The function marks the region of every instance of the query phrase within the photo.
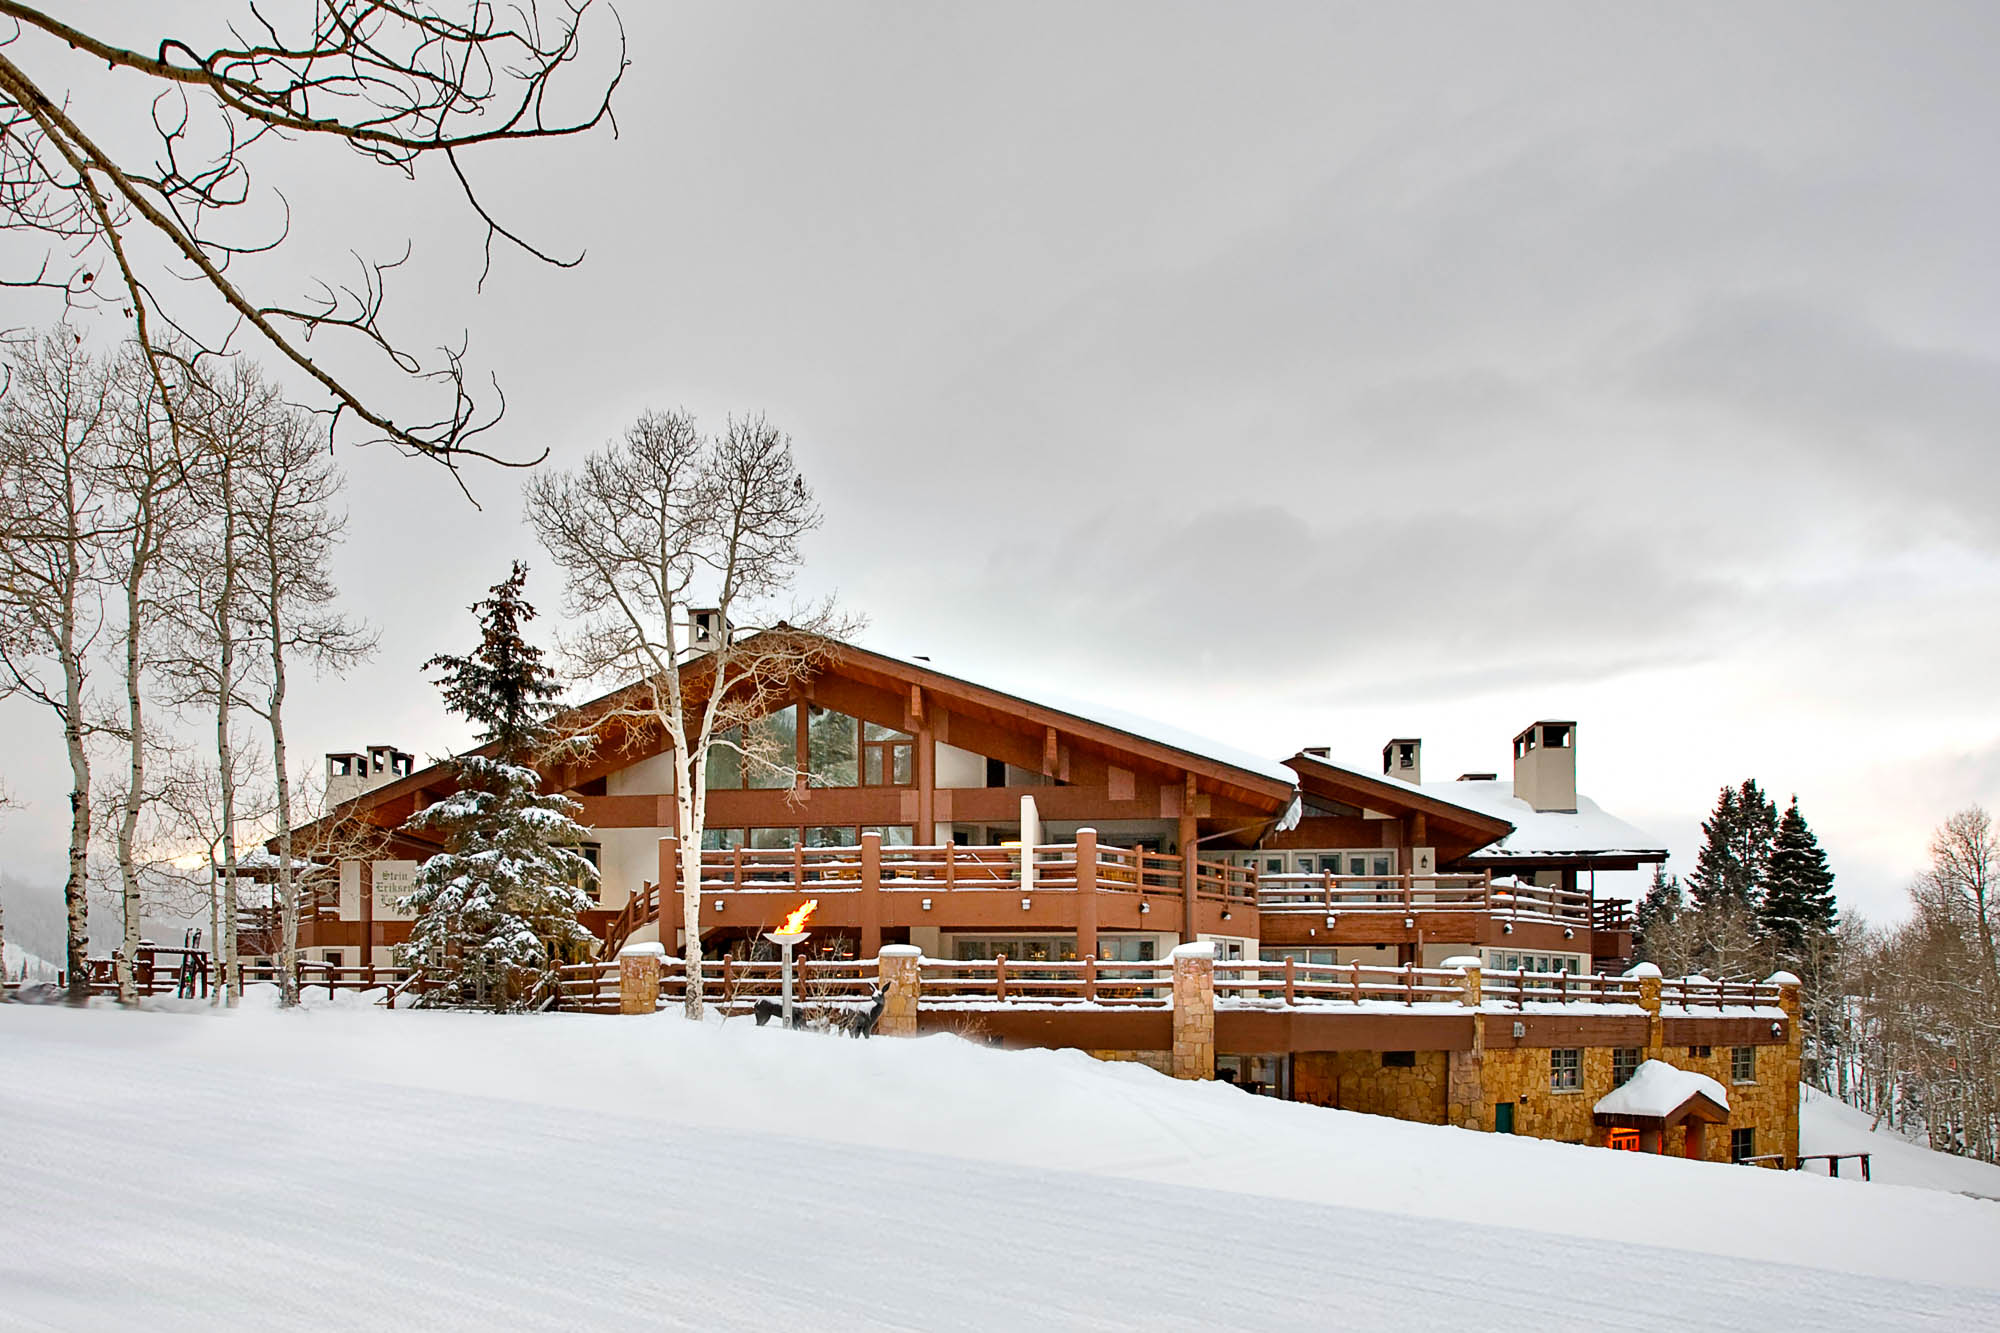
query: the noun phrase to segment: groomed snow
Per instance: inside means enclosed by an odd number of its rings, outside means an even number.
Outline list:
[[[281,1015],[263,995],[233,1014],[0,1007],[9,1242],[0,1255],[0,1328],[826,1328],[1312,1328],[1758,1329],[2000,1326],[2000,1208],[1949,1194],[1475,1134],[1257,1099],[1224,1084],[1190,1084],[1067,1051],[999,1052],[950,1037],[860,1042],[736,1023],[561,1015],[508,1019],[334,1006]]]

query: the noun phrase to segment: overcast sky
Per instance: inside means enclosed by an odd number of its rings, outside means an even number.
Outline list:
[[[626,5],[632,68],[617,103],[620,134],[469,159],[492,205],[537,241],[589,251],[574,272],[506,256],[478,295],[478,233],[440,179],[404,183],[331,154],[266,170],[291,193],[297,227],[278,276],[338,271],[346,251],[414,251],[389,315],[416,343],[470,331],[473,363],[499,373],[512,406],[497,447],[570,465],[648,406],[766,411],[790,433],[826,511],[807,581],[870,618],[869,642],[1145,712],[1278,756],[1310,743],[1371,765],[1389,736],[1423,736],[1427,777],[1507,767],[1510,736],[1537,717],[1577,719],[1581,788],[1669,842],[1684,873],[1718,786],[1755,775],[1781,800],[1796,792],[1831,853],[1844,904],[1891,917],[1934,825],[1959,806],[2000,801],[2000,703],[1995,697],[2000,391],[2000,11],[1985,5],[1336,5]],[[475,511],[436,468],[377,450],[349,452],[351,524],[337,567],[352,606],[382,630],[374,661],[304,690],[293,742],[307,753],[386,741],[435,755],[462,741],[417,664],[470,643],[469,603],[519,554],[539,566],[530,591],[553,610],[557,583],[518,520],[518,476],[474,468]],[[0,866],[58,881],[65,814],[60,739],[48,717],[5,705],[5,779],[31,806],[0,826]],[[155,8],[126,4],[122,21],[142,35]]]

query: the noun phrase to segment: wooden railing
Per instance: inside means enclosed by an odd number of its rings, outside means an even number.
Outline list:
[[[1022,853],[1019,847],[943,845],[907,846],[705,850],[701,857],[701,892],[705,895],[764,894],[788,898],[869,892],[937,896],[959,893],[1017,893],[1023,891]],[[1080,853],[1079,844],[1052,844],[1033,848],[1034,892],[1075,893],[1088,883],[1097,893],[1182,901],[1184,863],[1179,855],[1098,844],[1093,855]],[[1253,868],[1198,858],[1196,869],[1197,901],[1254,910],[1258,899],[1257,879]],[[601,954],[610,959],[638,930],[659,917],[660,887],[649,881],[632,895],[607,927]],[[1253,933],[1253,924],[1246,920],[1243,933]]]
[[[1774,1007],[1780,1004],[1780,988],[1770,983],[1713,981],[1697,977],[1664,979],[1661,988],[1661,1002],[1663,1006],[1676,1006],[1690,1009],[1768,1006]]]
[[[1276,1003],[1286,1005],[1377,1002],[1384,1001],[1403,1004],[1459,1002],[1465,994],[1463,973],[1448,970],[1354,964],[1315,964],[1286,959],[1263,961],[1231,961],[1215,963],[1214,989],[1219,1003],[1225,1000]]]
[[[210,990],[210,956],[207,950],[187,947],[141,944],[136,957],[133,980],[136,993],[146,996],[171,995],[206,997]],[[116,958],[102,956],[88,958],[88,978],[92,992],[116,992]]]
[[[1059,1006],[1083,1003],[1131,1007],[1166,1007],[1171,998],[1171,964],[1164,961],[1126,962],[1099,960],[1011,960],[1004,956],[988,960],[945,960],[924,958],[919,965],[924,1008],[1000,1003],[1028,1006]]]
[[[1257,903],[1261,913],[1336,916],[1347,913],[1419,916],[1438,913],[1480,913],[1507,920],[1538,920],[1587,929],[1593,920],[1592,899],[1588,892],[1527,884],[1495,884],[1489,874],[1427,874],[1347,875],[1309,874],[1262,875],[1258,879]]]
[[[1619,976],[1519,970],[1515,971],[1487,971],[1482,974],[1482,1001],[1523,1008],[1529,1003],[1597,1003],[1636,1005],[1640,1002],[1637,980]]]
[[[1595,901],[1592,908],[1591,925],[1593,932],[1604,933],[1631,932],[1635,927],[1632,903],[1614,899],[1600,899]]]
[[[299,989],[325,990],[330,996],[341,990],[359,992],[398,987],[411,975],[411,969],[400,967],[377,967],[361,965],[337,965],[300,958],[295,976]],[[245,960],[239,965],[243,984],[278,983],[282,975],[282,964],[272,959]]]

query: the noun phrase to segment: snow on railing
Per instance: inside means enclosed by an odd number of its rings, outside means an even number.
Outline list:
[[[1641,996],[1636,980],[1622,976],[1517,970],[1513,971],[1486,971],[1481,975],[1482,1001],[1523,1008],[1530,1003],[1598,1003],[1638,1006]]]
[[[1661,985],[1661,1002],[1663,1006],[1674,1006],[1689,1009],[1706,1008],[1723,1009],[1733,1007],[1774,1007],[1780,1005],[1780,987],[1770,982],[1717,981],[1698,976],[1664,979]]]
[[[925,1007],[989,1003],[1019,1004],[1025,1007],[1088,1004],[1163,1008],[1171,999],[1172,966],[1167,961],[1130,962],[1103,960],[1010,960],[1005,955],[988,960],[920,959],[921,1004]]]
[[[1464,974],[1449,970],[1357,964],[1313,964],[1287,958],[1282,960],[1217,962],[1214,985],[1218,1001],[1237,1000],[1297,1005],[1376,1002],[1384,1001],[1403,1004],[1456,1002],[1464,996]]]

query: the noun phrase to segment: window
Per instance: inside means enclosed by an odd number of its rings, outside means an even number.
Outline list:
[[[1734,1083],[1754,1083],[1756,1079],[1756,1048],[1752,1046],[1733,1047],[1731,1053],[1731,1078]]]
[[[1098,957],[1106,961],[1133,962],[1156,962],[1156,945],[1154,939],[1142,937],[1099,936]]]
[[[988,757],[985,761],[985,787],[990,788],[1003,788],[1007,786],[1007,766],[1004,760]]]
[[[579,874],[574,886],[582,891],[593,906],[602,903],[602,847],[598,842],[584,842],[573,848],[590,866],[589,874]]]
[[[1642,1051],[1638,1048],[1614,1048],[1612,1058],[1612,1078],[1614,1087],[1621,1086],[1633,1077],[1641,1060]]]
[[[1551,1050],[1551,1090],[1557,1092],[1581,1090],[1581,1050],[1577,1048],[1563,1048]]]
[[[1731,1129],[1731,1151],[1730,1160],[1735,1163],[1742,1163],[1757,1155],[1755,1143],[1755,1129],[1746,1127]]]
[[[1713,1052],[1711,1046],[1705,1045],[1688,1047],[1688,1058],[1709,1058]]]
[[[1075,938],[1028,938],[1016,937],[990,938],[959,938],[954,943],[955,958],[960,961],[989,960],[1004,955],[1012,962],[1076,961]]]
[[[865,723],[861,732],[862,786],[908,786],[913,781],[914,738],[906,733],[872,723]]]
[[[739,828],[705,828],[702,835],[702,847],[704,851],[718,851],[729,850],[744,845],[745,831]]]
[[[858,783],[858,753],[859,721],[848,715],[816,706],[811,708],[808,720],[808,767],[814,786],[853,787]]]
[[[745,747],[749,754],[744,763],[745,785],[752,789],[785,789],[794,786],[797,763],[797,706],[793,705],[775,711],[745,728]]]
[[[782,850],[792,848],[800,839],[800,830],[793,827],[762,827],[750,829],[748,847],[759,850]]]
[[[743,768],[742,757],[733,744],[725,744],[719,739],[709,747],[704,770],[704,785],[709,790],[739,790],[743,784]]]
[[[909,825],[893,825],[889,826],[868,826],[863,828],[861,832],[879,834],[884,847],[905,847],[914,845],[914,827]]]
[[[1415,1068],[1415,1052],[1411,1050],[1405,1051],[1386,1051],[1381,1053],[1381,1065],[1385,1068]]]

